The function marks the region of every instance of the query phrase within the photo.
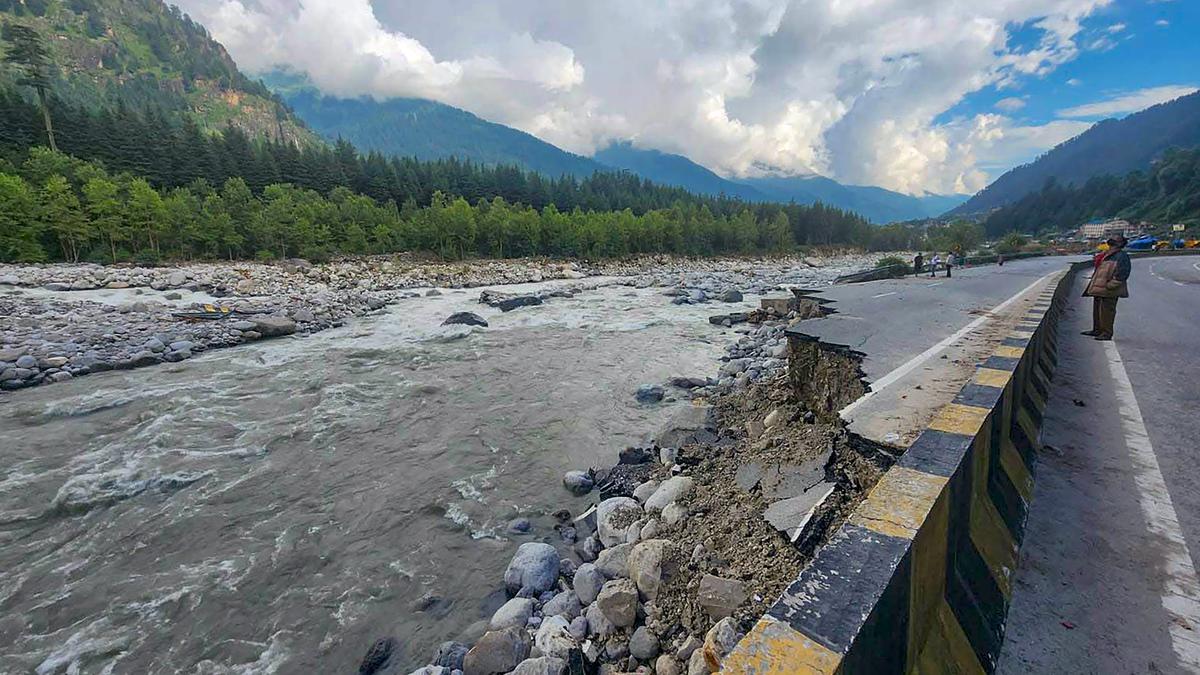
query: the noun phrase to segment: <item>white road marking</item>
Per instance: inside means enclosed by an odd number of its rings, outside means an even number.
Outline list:
[[[1017,300],[1042,283],[1062,272],[1054,271],[1040,278],[959,330],[903,364],[871,384],[871,390],[841,410],[840,414],[843,418],[871,397],[894,383],[933,357],[997,315]]]
[[[1161,602],[1169,617],[1168,626],[1173,648],[1181,664],[1192,669],[1200,669],[1200,582],[1180,526],[1178,516],[1167,488],[1151,443],[1130,381],[1115,343],[1106,341],[1105,348],[1119,406],[1125,441],[1133,467],[1134,481],[1137,487],[1139,503],[1149,531],[1157,536],[1163,553],[1163,585]]]
[[[927,287],[934,287],[939,286],[945,283],[946,282],[938,282],[931,284],[927,284]]]
[[[881,293],[882,294],[873,295],[872,298],[879,298],[894,295],[898,292],[894,291],[893,292]]]

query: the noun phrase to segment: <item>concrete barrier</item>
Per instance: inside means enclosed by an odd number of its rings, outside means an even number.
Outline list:
[[[1048,288],[1011,332],[1000,340],[950,404],[945,406],[785,592],[722,663],[722,673],[987,673],[995,670],[1032,490],[1039,434],[1051,374],[1054,370],[1057,321],[1076,271],[1091,265],[1077,262],[1052,288]]]

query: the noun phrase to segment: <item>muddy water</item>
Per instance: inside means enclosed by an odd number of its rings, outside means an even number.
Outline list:
[[[89,376],[0,398],[0,673],[281,673],[350,672],[371,640],[388,633],[399,637],[408,663],[424,664],[440,641],[455,638],[495,607],[504,567],[517,545],[534,537],[555,541],[550,512],[564,505],[581,506],[559,487],[563,470],[612,461],[619,448],[650,433],[678,403],[644,408],[631,395],[638,385],[677,375],[712,375],[724,344],[735,335],[709,326],[706,315],[737,306],[673,307],[659,291],[610,286],[502,315],[474,302],[479,290],[401,301],[384,314],[316,335],[218,351],[179,364]],[[456,310],[478,311],[493,323],[489,329],[440,328],[441,319]],[[506,523],[518,514],[533,519],[534,531],[526,537],[506,533]],[[439,598],[420,612],[422,595]]]

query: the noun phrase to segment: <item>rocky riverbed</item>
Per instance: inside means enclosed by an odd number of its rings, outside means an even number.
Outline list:
[[[694,259],[657,256],[628,260],[591,262],[530,259],[510,261],[430,262],[403,256],[346,260],[316,266],[300,259],[276,263],[202,263],[163,268],[86,265],[0,265],[0,390],[11,390],[68,380],[89,373],[181,361],[207,350],[297,333],[310,334],[379,310],[396,301],[449,289],[553,280],[579,280],[580,289],[606,282],[639,288],[664,287],[677,304],[739,302],[744,294],[761,294],[791,286],[823,286],[844,273],[872,266],[878,255],[846,254],[827,257],[786,257],[771,259]],[[761,369],[747,367],[740,356],[721,375],[727,384],[737,378],[752,381],[778,370],[778,363],[764,363]],[[513,309],[532,301],[515,298]],[[779,351],[777,338],[764,348]]]
[[[808,317],[796,301],[749,314],[750,325],[737,329],[744,335],[728,347],[718,377],[701,379],[681,377],[637,389],[636,399],[651,406],[668,396],[692,397],[692,406],[677,413],[644,447],[628,447],[620,453],[618,465],[568,471],[562,487],[573,495],[596,495],[595,504],[581,512],[556,511],[555,536],[536,536],[520,517],[508,524],[510,534],[528,539],[517,548],[499,585],[507,600],[458,639],[445,642],[412,675],[569,675],[632,673],[706,675],[719,671],[723,660],[888,467],[893,458],[852,441],[843,424],[800,396],[786,375],[788,348],[783,329]],[[400,675],[410,671],[414,655],[404,653],[404,636],[387,635],[373,644],[359,667],[363,675]],[[860,378],[857,368],[842,368],[836,377]],[[680,298],[689,292],[686,286],[676,289]]]

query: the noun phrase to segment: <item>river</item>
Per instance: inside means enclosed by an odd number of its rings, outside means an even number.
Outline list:
[[[588,503],[560,488],[563,471],[614,462],[619,449],[642,439],[686,400],[646,407],[633,400],[636,387],[678,375],[713,375],[724,347],[737,334],[709,325],[708,315],[754,304],[675,306],[657,289],[610,285],[504,314],[476,303],[479,289],[398,301],[383,312],[313,336],[280,339],[215,351],[182,363],[93,375],[0,397],[0,673],[287,673],[350,672],[373,639],[393,634],[413,667],[427,662],[439,642],[457,637],[500,603],[503,570],[518,544],[535,538],[556,541],[551,512],[566,505],[576,511]],[[438,326],[445,316],[460,309],[478,312],[492,323],[486,330]],[[519,515],[534,521],[529,535],[508,534],[506,524]]]

